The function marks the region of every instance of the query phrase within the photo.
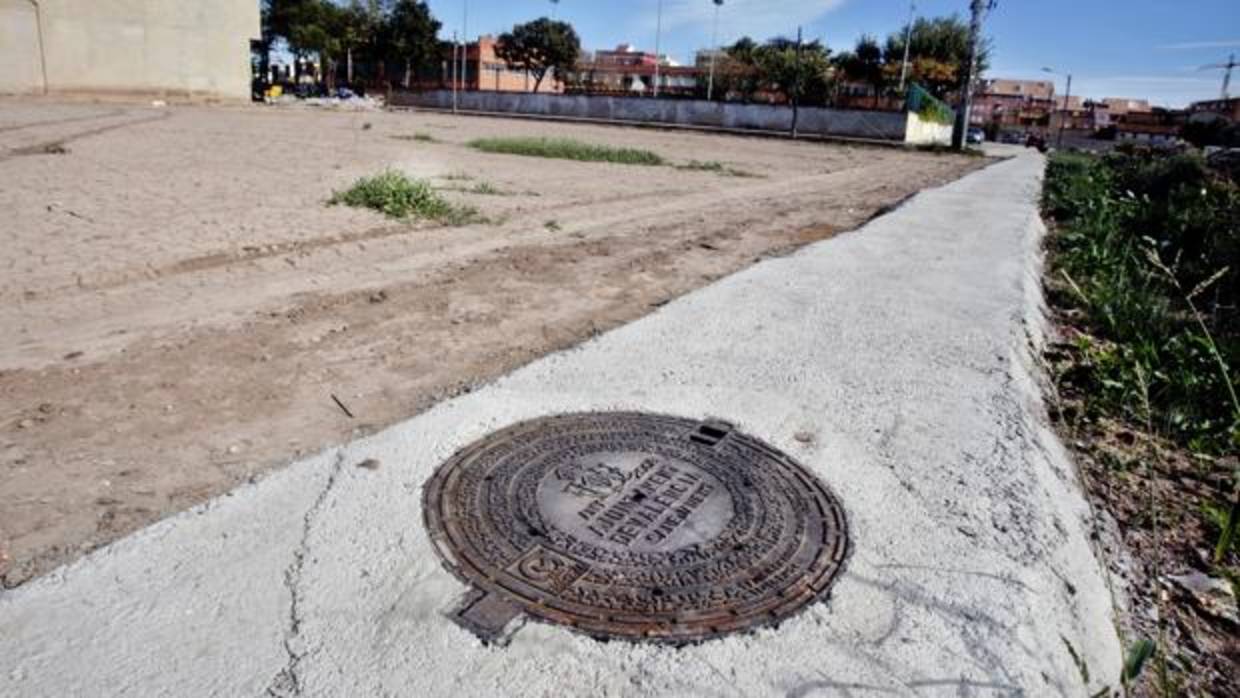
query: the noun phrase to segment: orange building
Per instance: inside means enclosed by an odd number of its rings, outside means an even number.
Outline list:
[[[462,79],[462,66],[456,62],[461,56],[460,46],[450,46],[445,52],[442,65],[441,87],[451,89],[455,81],[457,89],[473,91],[502,91],[531,92],[535,89],[536,76],[521,68],[509,68],[504,60],[497,55],[497,40],[492,35],[482,35],[478,41],[465,45],[464,71]],[[538,93],[562,93],[565,87],[560,77],[549,71],[538,88]]]

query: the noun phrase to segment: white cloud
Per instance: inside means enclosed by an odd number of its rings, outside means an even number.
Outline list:
[[[1230,40],[1185,42],[1166,44],[1157,46],[1158,49],[1165,50],[1191,50],[1214,49],[1240,48],[1240,39],[1234,39]]]
[[[797,26],[811,23],[844,4],[847,0],[726,0],[719,13],[719,36],[722,43],[747,35],[761,41],[777,35],[795,36]],[[663,0],[663,32],[688,28],[698,28],[709,34],[715,6],[710,0]],[[644,31],[653,32],[656,24],[656,2],[649,0],[642,4],[641,26]]]

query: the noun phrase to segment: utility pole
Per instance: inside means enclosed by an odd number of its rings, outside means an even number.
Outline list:
[[[560,0],[550,0],[553,7],[552,14],[552,19],[557,21],[558,17],[558,7]]]
[[[458,94],[457,67],[459,44],[457,33],[453,31],[452,53],[451,70],[450,75],[452,91],[452,110],[455,115],[458,110]]]
[[[796,56],[792,100],[792,112],[791,137],[795,140],[798,136],[798,122],[802,75],[802,27],[798,26],[796,50]]]
[[[661,24],[663,0],[659,0],[657,12],[656,37],[655,52],[655,65],[654,76],[653,95],[656,99],[659,95],[660,88],[659,84],[660,80],[660,70]]]
[[[463,0],[463,20],[461,46],[460,75],[461,89],[465,90],[465,83],[467,75],[468,53],[468,0]]]
[[[1065,114],[1061,115],[1056,147],[1062,150],[1064,132],[1067,119],[1071,114],[1071,109],[1070,104],[1072,84],[1072,74],[1068,73],[1066,79],[1066,85],[1064,105],[1064,110]]]
[[[909,63],[911,43],[911,36],[916,8],[915,2],[910,2],[909,18],[906,33],[899,89],[902,94],[905,89],[907,76],[909,71]]]
[[[718,29],[719,9],[723,4],[725,0],[712,0],[715,6],[713,24],[710,62],[707,100],[712,102],[713,96],[713,86],[715,74],[716,59],[719,52],[718,39]]]
[[[953,134],[952,145],[954,150],[962,151],[966,143],[966,136],[970,121],[970,114],[973,96],[973,87],[975,80],[984,14],[994,0],[971,0],[971,11],[970,41],[968,62],[960,86],[961,97]]]
[[[1062,147],[1065,124],[1071,112],[1070,102],[1072,85],[1072,73],[1066,73],[1066,90],[1062,109],[1055,109],[1052,114],[1056,111],[1060,112],[1060,122],[1057,137],[1056,147],[1061,149]],[[1049,67],[1044,67],[1041,71],[1054,75],[1061,74]]]

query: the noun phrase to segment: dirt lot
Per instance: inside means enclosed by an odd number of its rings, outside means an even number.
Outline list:
[[[0,582],[11,587],[167,514],[192,506],[297,457],[387,425],[537,357],[647,313],[665,301],[755,261],[853,227],[917,190],[946,182],[984,163],[971,159],[872,148],[646,130],[423,114],[260,108],[166,108],[0,101],[0,327],[7,340],[0,344]],[[490,222],[457,228],[397,223],[370,212],[323,205],[333,190],[387,166],[431,179],[452,198],[478,207]],[[463,144],[490,135],[554,135],[652,150],[675,163],[718,160],[753,177],[681,169],[557,161],[477,153]],[[470,193],[483,182],[501,194]]]

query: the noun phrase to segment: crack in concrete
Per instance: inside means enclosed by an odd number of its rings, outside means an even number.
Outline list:
[[[288,623],[282,644],[286,655],[286,664],[273,678],[266,691],[266,695],[275,698],[288,698],[302,695],[303,688],[298,668],[307,653],[303,648],[300,652],[295,646],[300,637],[302,618],[300,609],[302,601],[301,576],[310,547],[309,538],[314,521],[342,471],[345,458],[343,448],[336,453],[335,461],[323,487],[314,501],[303,516],[300,542],[293,554],[293,559],[284,572],[284,583],[290,597]]]

